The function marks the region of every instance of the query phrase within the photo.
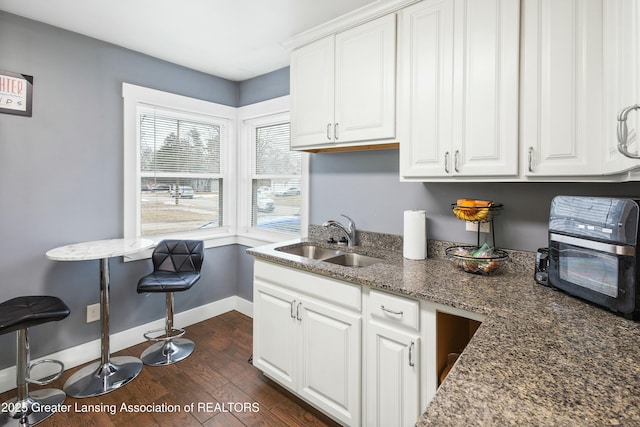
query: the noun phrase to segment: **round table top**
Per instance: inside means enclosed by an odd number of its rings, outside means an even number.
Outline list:
[[[86,242],[72,244],[52,249],[46,252],[46,256],[50,259],[58,261],[73,261],[103,259],[113,257],[122,256],[138,252],[153,246],[154,242],[150,239],[136,238],[120,238]]]

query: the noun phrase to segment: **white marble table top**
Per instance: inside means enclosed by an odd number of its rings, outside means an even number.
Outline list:
[[[135,238],[123,238],[121,239],[113,239],[85,242],[72,244],[52,249],[46,252],[46,256],[50,259],[58,261],[71,261],[88,260],[103,259],[112,257],[123,256],[141,251],[154,245],[153,241],[149,239]]]

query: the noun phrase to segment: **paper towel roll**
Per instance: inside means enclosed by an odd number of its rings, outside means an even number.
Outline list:
[[[421,260],[426,258],[427,254],[426,218],[425,211],[421,210],[408,210],[404,212],[404,225],[403,248],[403,254],[405,258],[416,260]]]

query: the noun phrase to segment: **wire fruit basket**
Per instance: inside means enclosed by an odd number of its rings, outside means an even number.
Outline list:
[[[477,274],[491,274],[498,270],[501,264],[509,258],[508,254],[504,251],[495,247],[495,232],[494,221],[495,217],[499,215],[503,209],[503,204],[497,204],[492,201],[468,199],[459,199],[456,203],[452,204],[452,209],[454,214],[458,219],[478,223],[477,240],[477,245],[459,245],[450,247],[445,250],[446,256],[452,261],[454,265],[466,272]],[[480,246],[480,223],[486,223],[490,223],[492,245],[485,243]]]
[[[466,272],[480,274],[489,274],[493,273],[499,269],[501,263],[508,259],[508,254],[503,250],[491,248],[486,244],[480,247],[476,246],[454,246],[447,248],[445,252],[448,258],[452,261],[454,265]]]

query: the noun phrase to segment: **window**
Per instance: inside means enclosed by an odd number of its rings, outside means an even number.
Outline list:
[[[296,235],[300,235],[302,198],[301,181],[302,156],[300,152],[290,151],[290,125],[288,121],[260,126],[254,129],[253,147],[255,158],[251,187],[252,204],[251,209],[251,226],[268,231]]]
[[[206,239],[234,234],[235,210],[234,183],[230,176],[229,165],[233,163],[233,145],[236,109],[204,101],[123,83],[125,157],[124,220],[124,236],[129,237],[145,236],[159,240],[166,237],[195,238]]]
[[[239,108],[240,133],[239,154],[241,174],[241,184],[239,214],[239,234],[245,237],[267,241],[275,241],[306,236],[307,224],[305,213],[308,205],[307,179],[308,165],[308,154],[290,150],[290,128],[289,97],[287,96]]]
[[[142,236],[161,235],[207,228],[221,227],[224,223],[223,213],[224,199],[224,164],[222,152],[224,148],[226,123],[214,118],[197,116],[160,109],[150,106],[138,106],[138,140],[140,189],[143,194],[139,200],[140,222],[140,232]]]
[[[195,238],[205,240],[207,247],[237,243],[252,245],[306,236],[307,222],[305,214],[308,203],[307,186],[308,154],[290,151],[289,96],[283,97],[239,108],[235,108],[123,83],[124,112],[124,237],[144,236],[158,241],[164,238]],[[242,132],[236,138],[236,128]]]

